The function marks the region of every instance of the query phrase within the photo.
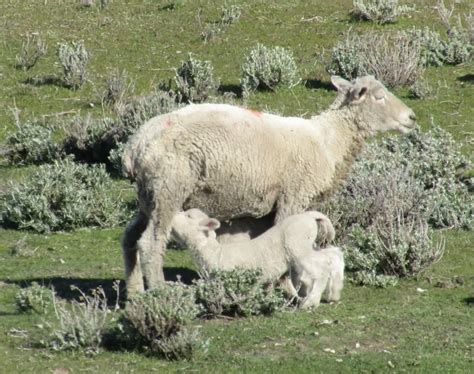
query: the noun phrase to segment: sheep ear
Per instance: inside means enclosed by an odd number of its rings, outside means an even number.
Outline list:
[[[220,222],[216,219],[212,218],[206,218],[208,219],[203,219],[199,224],[201,227],[208,231],[213,231],[217,230],[220,226]]]
[[[335,88],[340,92],[347,92],[353,85],[352,83],[341,77],[336,75],[332,75],[334,76],[331,76],[331,81]]]
[[[366,97],[369,89],[366,85],[355,85],[350,91],[350,93],[349,100],[351,104],[357,104],[363,101]]]

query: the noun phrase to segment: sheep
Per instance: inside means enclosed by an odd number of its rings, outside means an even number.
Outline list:
[[[172,221],[172,237],[180,244],[190,249],[201,270],[212,270],[216,269],[227,270],[235,268],[258,268],[262,270],[263,281],[267,283],[275,283],[289,272],[292,282],[285,283],[291,297],[298,295],[294,285],[302,284],[304,290],[305,298],[300,307],[308,308],[319,304],[323,291],[328,288],[328,300],[333,301],[339,300],[342,287],[344,264],[340,250],[335,247],[331,247],[318,250],[313,249],[318,232],[318,225],[321,233],[322,238],[329,241],[335,238],[334,228],[328,217],[319,212],[310,211],[288,217],[277,224],[258,237],[249,241],[221,244],[217,241],[215,230],[219,228],[220,222],[214,218],[210,218],[197,208],[176,214]]]
[[[202,104],[190,105],[172,112],[154,117],[141,126],[125,147],[122,159],[124,173],[136,181],[139,201],[138,215],[127,227],[122,242],[128,295],[142,291],[146,288],[154,288],[163,281],[162,258],[169,236],[172,218],[181,209],[198,208],[222,221],[245,217],[259,218],[274,212],[276,224],[291,215],[314,208],[343,181],[354,159],[360,152],[365,140],[379,132],[391,130],[407,133],[415,126],[414,112],[391,93],[372,76],[358,78],[351,82],[334,75],[331,80],[339,93],[329,109],[309,119],[279,116],[224,104]]]

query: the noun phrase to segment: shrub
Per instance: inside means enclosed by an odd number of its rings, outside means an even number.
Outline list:
[[[83,161],[89,163],[109,163],[108,157],[111,151],[117,147],[120,142],[127,138],[126,130],[121,125],[118,121],[110,118],[106,118],[94,119],[89,115],[85,117],[76,117],[69,127],[65,129],[66,136],[63,142],[63,149],[65,153],[74,155],[75,159],[79,161]]]
[[[108,76],[106,80],[106,88],[102,95],[102,102],[106,104],[119,104],[124,102],[129,96],[133,94],[135,87],[133,80],[129,76],[124,69],[121,73],[118,69],[114,69]]]
[[[298,73],[297,67],[292,52],[282,47],[277,47],[269,48],[259,43],[255,48],[251,50],[242,67],[242,73],[241,84],[244,94],[248,94],[251,91],[258,89],[266,89],[273,90],[278,86],[293,86],[299,83],[300,79]]]
[[[10,164],[17,165],[38,164],[50,162],[61,157],[60,147],[52,141],[52,132],[51,128],[36,121],[22,123],[17,122],[17,131],[7,137],[6,142],[6,156]]]
[[[16,57],[16,67],[24,70],[28,70],[35,66],[39,59],[46,55],[47,51],[47,45],[43,42],[39,36],[27,34],[26,40],[22,42],[20,53]]]
[[[215,270],[202,274],[202,278],[195,283],[196,300],[203,308],[205,316],[212,317],[221,315],[238,316],[243,316],[263,314],[270,314],[283,307],[285,301],[282,293],[278,290],[268,289],[266,290],[261,279],[262,274],[260,270],[242,269],[236,269],[232,270]]]
[[[63,78],[65,86],[75,90],[81,87],[84,83],[87,77],[86,67],[89,61],[89,54],[85,48],[82,40],[77,42],[65,43],[60,43],[58,47],[58,58],[63,70]]]
[[[398,0],[354,0],[353,3],[354,8],[351,13],[354,18],[375,22],[381,24],[391,23],[395,22],[397,17],[413,10],[413,7],[405,5],[398,5]]]
[[[378,33],[372,32],[362,36],[356,35],[348,35],[345,40],[334,47],[332,53],[332,58],[327,67],[328,73],[340,75],[348,79],[352,79],[358,76],[370,74],[373,75],[390,87],[396,87],[402,85],[409,85],[417,81],[422,76],[424,69],[423,61],[421,57],[421,45],[418,39],[413,39],[409,32],[401,31],[394,33]]]
[[[122,223],[129,215],[121,198],[116,194],[110,193],[113,189],[112,181],[106,172],[103,166],[92,166],[76,164],[69,159],[61,160],[49,165],[43,165],[23,183],[10,183],[8,192],[0,196],[0,217],[4,226],[12,227],[18,229],[29,229],[41,232],[68,230],[89,226],[108,227]]]
[[[181,96],[181,101],[201,102],[207,99],[212,94],[216,92],[219,85],[217,81],[214,79],[213,66],[209,61],[203,61],[196,59],[189,55],[187,60],[182,62],[181,66],[177,69],[175,79],[177,87],[177,91]]]
[[[219,21],[205,24],[206,25],[201,33],[201,38],[206,42],[211,41],[214,37],[223,32],[232,24],[238,21],[241,15],[241,7],[233,5],[229,7],[223,7],[221,10],[221,15]]]
[[[443,252],[443,242],[434,243],[429,225],[433,227],[447,227],[468,228],[472,227],[474,207],[473,200],[466,187],[459,179],[458,171],[460,167],[466,167],[467,161],[460,153],[459,147],[448,133],[437,127],[426,134],[416,130],[404,137],[390,137],[367,147],[360,159],[353,165],[353,169],[342,188],[320,208],[333,219],[340,242],[346,246],[346,261],[357,282],[370,282],[376,285],[392,284],[395,277],[415,275],[440,258]]]
[[[15,303],[18,311],[24,313],[33,311],[40,314],[43,314],[47,312],[52,304],[54,299],[54,290],[43,286],[40,286],[37,282],[33,282],[29,287],[23,288],[19,290],[15,297]]]
[[[136,345],[168,359],[190,359],[197,348],[205,346],[201,341],[196,331],[189,330],[190,323],[200,312],[200,308],[196,305],[194,293],[192,288],[180,283],[168,283],[153,290],[133,297],[128,301],[123,315],[121,319],[123,330],[131,340],[135,341]]]
[[[139,126],[140,126],[149,119],[160,114],[164,114],[176,109],[182,105],[177,103],[176,95],[169,91],[155,90],[152,94],[137,98],[130,102],[119,107],[118,112],[120,122],[126,132],[127,136],[133,134]]]
[[[15,244],[11,247],[10,252],[11,256],[22,257],[30,257],[34,256],[35,252],[36,252],[37,248],[33,248],[33,249],[28,246],[26,241],[27,237],[25,235],[24,237],[15,242]]]
[[[59,301],[54,298],[53,301],[55,316],[55,321],[48,321],[46,325],[50,331],[49,336],[42,340],[41,344],[56,351],[73,350],[81,350],[90,355],[98,353],[109,322],[112,316],[108,307],[106,295],[101,287],[93,290],[91,296],[87,295],[76,287],[72,286],[71,289],[80,291],[81,297],[81,301],[74,300],[69,305],[63,301]],[[115,310],[119,309],[117,303]]]
[[[412,98],[419,99],[424,99],[433,96],[433,91],[431,87],[427,81],[423,79],[422,79],[415,81],[409,88],[409,92]]]

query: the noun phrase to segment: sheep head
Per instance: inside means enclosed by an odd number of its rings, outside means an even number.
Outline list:
[[[358,126],[373,135],[378,132],[383,132],[391,130],[396,130],[403,134],[408,133],[416,125],[416,118],[414,112],[398,98],[390,92],[387,89],[383,84],[372,76],[366,76],[357,78],[350,82],[338,76],[332,76],[331,81],[338,91],[338,97],[337,101],[342,103],[341,107],[346,106],[350,108],[353,113],[355,113]]]

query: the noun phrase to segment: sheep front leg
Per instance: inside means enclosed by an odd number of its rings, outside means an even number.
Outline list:
[[[319,277],[309,276],[310,280],[306,276],[301,279],[309,291],[305,298],[300,306],[303,309],[307,309],[313,307],[318,307],[323,293],[326,287],[326,280]]]
[[[127,293],[128,297],[144,291],[144,286],[137,246],[137,242],[142,235],[147,225],[148,218],[141,212],[139,212],[138,216],[132,220],[126,228],[122,242],[122,253],[124,261],[126,285]]]
[[[343,288],[343,280],[344,276],[343,272],[339,271],[336,271],[331,273],[328,284],[328,288],[327,301],[329,302],[333,301],[335,302],[340,300],[341,296],[341,292]]]

